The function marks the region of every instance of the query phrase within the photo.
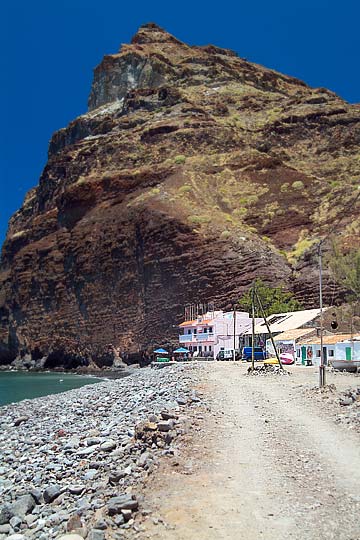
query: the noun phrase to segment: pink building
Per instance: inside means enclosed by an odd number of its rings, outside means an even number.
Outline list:
[[[210,354],[215,358],[220,350],[233,349],[234,345],[234,312],[213,311],[215,312],[208,312],[204,315],[199,316],[193,320],[186,321],[179,325],[183,333],[179,335],[179,341],[181,346],[186,348],[193,352],[197,351],[200,355],[206,353],[207,357]],[[241,348],[243,335],[251,328],[251,319],[248,313],[235,311],[235,339],[236,349]]]

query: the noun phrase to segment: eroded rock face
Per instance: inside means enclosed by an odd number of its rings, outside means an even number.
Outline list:
[[[137,54],[131,53],[123,57],[108,57],[103,62],[95,71],[93,88],[89,98],[89,109],[92,110],[107,103],[123,99],[130,90],[141,87],[159,87],[167,83],[166,73],[163,69],[160,63],[151,62]]]
[[[181,317],[184,304],[196,301],[213,301],[221,308],[235,296],[239,296],[255,277],[293,289],[309,308],[315,303],[317,294],[316,257],[312,246],[317,236],[327,230],[354,195],[359,175],[360,107],[348,104],[326,89],[313,89],[295,79],[247,62],[232,52],[212,46],[189,47],[155,25],[142,26],[129,45],[123,45],[119,53],[105,57],[95,71],[88,112],[54,134],[49,147],[49,159],[36,188],[29,192],[21,209],[12,217],[2,252],[0,275],[0,362],[7,363],[18,357],[30,358],[52,367],[59,361],[68,368],[89,364],[110,365],[114,350],[133,350],[177,339],[175,326]],[[347,219],[341,223],[344,243],[358,242],[358,212],[349,205]],[[341,292],[325,279],[325,298],[336,299]]]
[[[164,47],[175,45],[178,50],[190,48],[153,23],[142,26],[132,40],[132,47],[123,47],[119,54],[105,56],[102,62],[94,71],[94,79],[89,99],[89,110],[93,110],[102,105],[123,99],[130,90],[138,88],[157,88],[165,85],[170,81],[174,81],[178,78],[173,65],[166,58],[162,57],[160,53],[156,54],[156,46]],[[149,58],[148,47],[155,48],[154,53]]]

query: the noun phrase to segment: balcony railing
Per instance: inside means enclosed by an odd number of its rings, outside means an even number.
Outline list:
[[[213,341],[214,339],[214,334],[212,333],[199,333],[197,334],[189,334],[179,335],[179,342],[182,343],[194,343],[206,341]]]
[[[184,335],[179,335],[179,341],[180,343],[191,342],[193,341],[193,334],[186,334]]]
[[[212,333],[200,333],[195,335],[197,341],[208,341],[208,340],[212,341],[214,338],[214,334]]]

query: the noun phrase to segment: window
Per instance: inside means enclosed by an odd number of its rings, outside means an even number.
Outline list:
[[[191,329],[190,329],[186,332],[189,334],[191,334]]]
[[[318,350],[316,352],[316,357],[320,357],[321,356],[321,352],[322,351]]]
[[[208,331],[209,330],[205,327],[203,330],[204,333],[207,333]]]
[[[213,327],[209,327],[209,333],[213,333]]]
[[[197,334],[197,330],[196,327],[193,331],[194,334]]]
[[[328,356],[330,357],[334,357],[334,351],[335,350],[331,349],[329,350],[328,351]]]
[[[208,346],[210,347],[208,348],[211,353],[212,350],[212,346]]]
[[[207,346],[204,346],[204,350],[206,353],[207,349]]]
[[[299,358],[301,355],[301,350],[299,349],[297,349],[296,354],[297,357]]]

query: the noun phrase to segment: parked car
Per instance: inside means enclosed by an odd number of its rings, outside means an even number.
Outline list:
[[[229,361],[233,360],[233,353],[234,349],[223,349],[225,350],[220,350],[216,357],[216,360],[224,361]],[[241,358],[241,354],[239,350],[235,350],[235,360],[240,360]]]
[[[266,351],[261,347],[254,347],[254,357],[255,361],[261,361],[266,359],[267,357]],[[251,361],[252,361],[252,347],[243,347],[242,352],[242,360]]]

